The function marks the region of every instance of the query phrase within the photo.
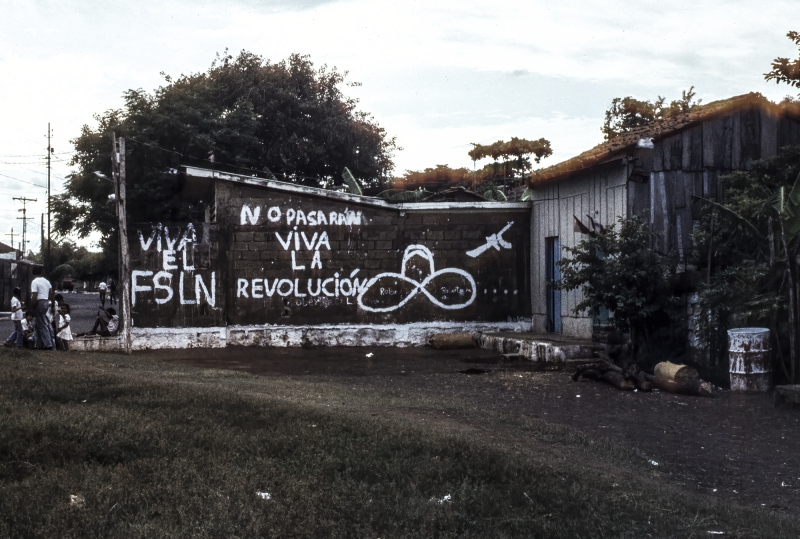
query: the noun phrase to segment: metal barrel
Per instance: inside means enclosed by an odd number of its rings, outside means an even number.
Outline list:
[[[729,360],[730,386],[732,391],[765,392],[769,391],[773,385],[770,339],[769,328],[740,328],[728,330],[729,344]]]

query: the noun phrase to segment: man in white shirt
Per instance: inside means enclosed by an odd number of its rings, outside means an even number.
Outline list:
[[[24,338],[24,332],[22,323],[23,319],[23,313],[21,301],[21,289],[17,287],[13,289],[11,303],[11,319],[13,322],[15,330],[4,343],[4,345],[10,347],[15,344],[17,348],[23,348]]]
[[[35,309],[35,336],[34,348],[39,349],[52,350],[54,346],[52,327],[49,322],[47,315],[50,301],[54,298],[54,291],[49,281],[41,276],[43,270],[41,266],[33,266],[32,273],[36,277],[31,283],[31,296],[30,301]]]
[[[105,303],[105,299],[107,287],[106,283],[102,280],[99,285],[99,290],[100,300],[103,307],[104,308]]]

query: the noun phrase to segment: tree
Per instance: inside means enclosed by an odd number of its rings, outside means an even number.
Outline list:
[[[492,165],[496,173],[499,164],[498,159],[503,157],[504,176],[506,176],[508,159],[512,157],[516,157],[516,170],[521,180],[526,170],[532,169],[530,160],[531,156],[537,164],[544,158],[548,157],[553,154],[549,139],[541,138],[534,141],[513,137],[507,142],[500,140],[488,145],[484,145],[472,143],[473,147],[468,153],[473,162],[488,157],[494,159]]]
[[[552,285],[563,290],[582,290],[582,299],[574,308],[574,313],[588,312],[596,317],[604,307],[614,317],[610,320],[620,334],[630,333],[634,358],[638,341],[643,337],[650,348],[649,322],[658,314],[665,312],[674,300],[668,276],[674,272],[674,265],[668,257],[648,248],[651,236],[646,223],[635,216],[627,219],[620,217],[618,223],[599,233],[592,234],[573,248],[563,247],[570,256],[560,259],[561,281]]]
[[[702,100],[694,101],[695,94],[693,85],[688,91],[683,91],[680,99],[674,100],[665,106],[666,98],[659,96],[654,102],[638,100],[630,96],[623,98],[614,98],[610,106],[606,111],[604,124],[601,129],[606,140],[610,140],[623,133],[639,127],[647,125],[656,120],[668,117],[675,114],[688,111],[701,104]]]
[[[792,87],[800,88],[800,57],[793,60],[787,58],[779,57],[772,61],[772,70],[764,75],[766,81],[774,80],[777,83],[785,83]],[[786,35],[793,43],[800,46],[800,33],[793,31],[789,31]]]
[[[701,332],[711,347],[711,354],[724,349],[727,329],[754,325],[770,327],[783,371],[787,378],[795,384],[798,380],[800,305],[800,288],[797,259],[800,254],[800,146],[781,148],[776,156],[754,162],[751,170],[737,172],[719,178],[725,193],[725,203],[702,199],[703,214],[693,238],[698,248],[696,265],[711,265],[707,270],[712,277],[701,289],[699,297],[701,310],[699,318]]]
[[[343,95],[341,86],[358,84],[346,82],[347,72],[314,67],[308,56],[293,55],[277,64],[243,50],[236,58],[226,53],[216,58],[207,72],[173,77],[164,74],[165,85],[150,93],[140,89],[125,91],[123,108],[96,115],[96,128],[85,125],[73,143],[76,152],[70,164],[75,168],[65,184],[65,193],[54,197],[55,232],[62,235],[74,233],[83,238],[93,231],[101,232],[100,244],[110,264],[116,265],[116,217],[108,199],[113,183],[93,173],[99,170],[110,178],[111,131],[127,138],[127,206],[130,222],[165,220],[182,221],[202,219],[203,205],[181,199],[179,175],[173,173],[183,164],[255,174],[319,187],[342,183],[342,171],[346,166],[366,189],[378,190],[390,176],[396,144],[368,113],[357,110],[357,100]]]

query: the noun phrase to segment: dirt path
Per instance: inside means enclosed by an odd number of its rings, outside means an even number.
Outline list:
[[[710,496],[726,498],[767,510],[800,513],[800,408],[791,406],[774,407],[770,396],[725,393],[715,400],[662,393],[621,392],[606,385],[588,380],[572,382],[567,374],[558,372],[534,372],[521,365],[497,363],[495,354],[479,350],[441,352],[430,349],[249,349],[236,348],[221,350],[160,352],[156,355],[169,361],[206,367],[229,368],[266,376],[297,377],[307,381],[362,387],[398,398],[396,410],[379,410],[375,413],[402,413],[414,418],[415,412],[403,406],[403,399],[429,397],[480,408],[511,418],[537,418],[574,427],[593,436],[601,436],[636,448],[658,463],[659,470],[673,475],[678,483]],[[460,427],[457,413],[434,418],[448,428],[475,428],[467,425]],[[475,429],[482,436],[509,436],[507,428],[499,424],[495,429]]]

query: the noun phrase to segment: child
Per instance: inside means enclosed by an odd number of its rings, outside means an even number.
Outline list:
[[[91,331],[87,333],[79,334],[77,336],[92,335],[99,335],[104,337],[108,337],[116,335],[119,325],[119,319],[114,308],[104,309],[101,305],[100,309],[106,314],[109,319],[108,321],[103,320],[100,316],[97,316],[95,323]]]
[[[22,324],[23,330],[24,344],[31,348],[35,348],[35,312],[32,310],[28,310],[30,311],[25,312],[25,319],[23,319]]]
[[[71,310],[68,304],[63,303],[59,310],[59,322],[58,331],[56,338],[57,347],[61,348],[65,351],[69,351],[69,342],[73,339],[70,326],[71,318],[69,314]]]
[[[19,287],[13,288],[11,303],[11,319],[14,325],[14,331],[4,343],[5,346],[10,347],[16,345],[17,348],[23,348],[24,342],[23,323],[23,314],[21,300],[21,291]]]

